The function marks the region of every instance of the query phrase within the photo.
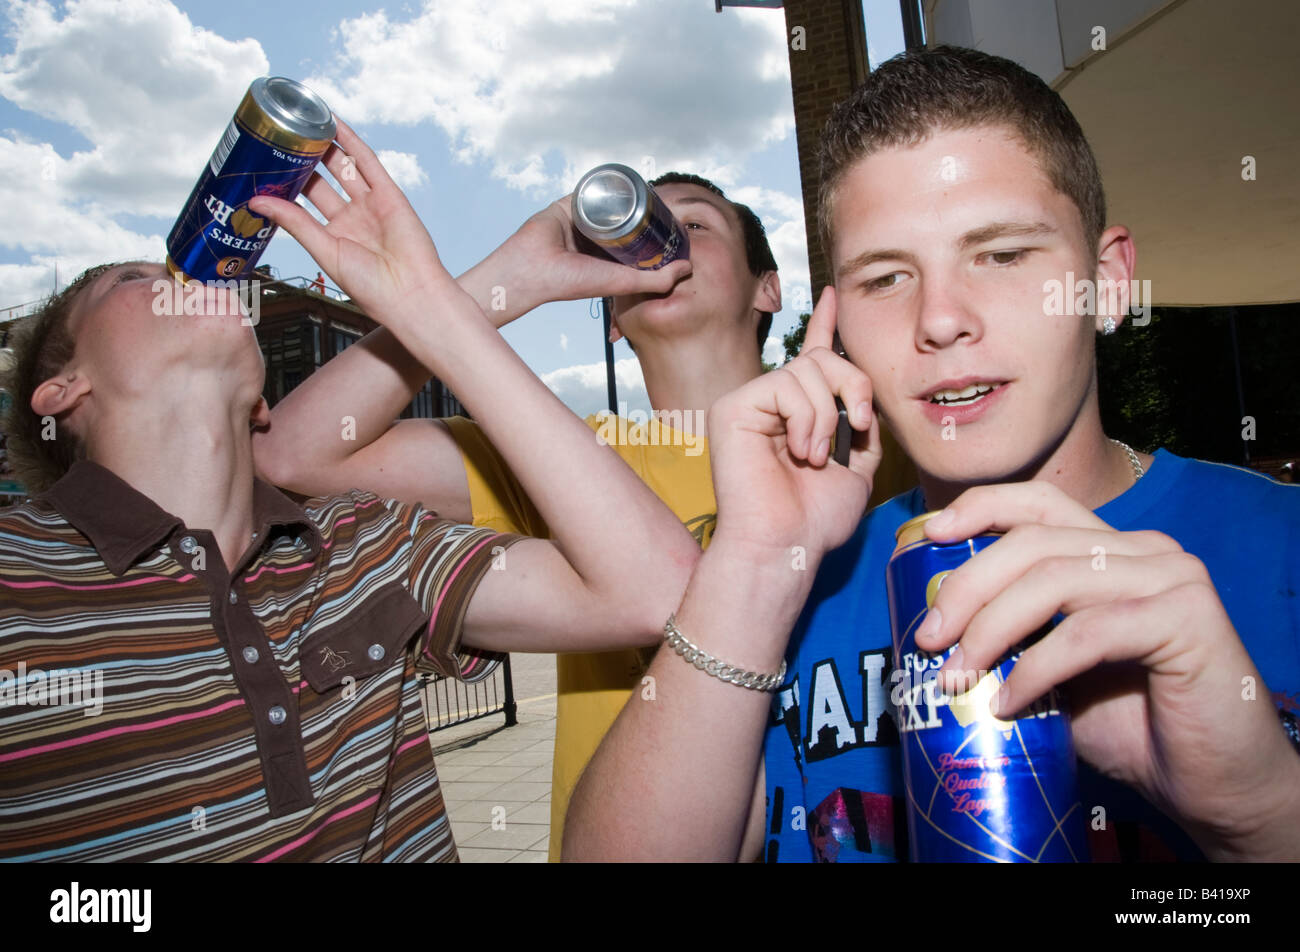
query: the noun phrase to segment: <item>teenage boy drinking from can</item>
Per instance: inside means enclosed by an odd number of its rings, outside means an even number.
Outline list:
[[[154,311],[171,278],[160,262],[92,268],[19,328],[12,341],[17,363],[4,381],[14,400],[6,426],[9,454],[33,499],[0,512],[0,669],[29,683],[40,672],[94,672],[95,712],[46,691],[0,714],[0,855],[11,860],[456,860],[427,734],[416,673],[427,670],[475,681],[491,672],[493,651],[608,649],[645,643],[684,584],[699,549],[677,519],[525,368],[471,297],[449,277],[417,216],[370,149],[342,123],[324,163],[344,186],[346,197],[315,174],[304,192],[329,224],[292,203],[262,196],[250,205],[294,234],[337,284],[455,390],[498,446],[554,531],[552,543],[449,522],[414,499],[400,502],[355,490],[296,504],[255,475],[252,429],[267,425],[263,362],[253,330],[232,302],[212,300],[214,317]],[[623,582],[634,573],[646,583],[630,592]]]

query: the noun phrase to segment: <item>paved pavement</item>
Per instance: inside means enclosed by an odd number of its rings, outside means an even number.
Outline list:
[[[518,724],[506,729],[502,713],[430,734],[441,786],[462,863],[547,862],[555,715],[555,655],[511,654]]]

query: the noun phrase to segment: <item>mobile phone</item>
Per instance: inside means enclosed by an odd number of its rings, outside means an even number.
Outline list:
[[[848,417],[848,412],[841,399],[837,396],[835,401],[838,412],[836,428],[831,447],[831,458],[840,465],[848,466],[852,439],[852,430]],[[847,359],[837,330],[833,338],[833,349],[836,354]]]

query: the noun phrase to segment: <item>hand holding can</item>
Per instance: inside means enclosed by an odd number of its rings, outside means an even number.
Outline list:
[[[936,513],[928,513],[908,521],[897,530],[897,545],[886,572],[894,651],[891,691],[902,749],[911,859],[920,862],[1087,862],[1089,857],[1083,811],[1077,792],[1077,766],[1068,712],[1055,689],[1010,720],[1000,719],[995,699],[1025,646],[1016,645],[989,671],[983,671],[959,693],[949,696],[940,688],[939,669],[945,656],[919,648],[915,638],[946,576],[1001,537],[989,531],[967,540],[941,543],[927,537],[924,526]]]
[[[657,193],[633,169],[613,163],[597,166],[582,177],[573,193],[572,214],[575,228],[617,261],[645,270],[656,270],[680,258],[689,258],[689,240],[686,232]]]
[[[204,169],[166,241],[166,266],[181,281],[231,280],[251,271],[275,232],[275,224],[251,212],[247,202],[257,195],[272,195],[292,202],[301,192],[335,136],[336,122],[324,101],[304,85],[283,77],[263,77],[253,82]]]

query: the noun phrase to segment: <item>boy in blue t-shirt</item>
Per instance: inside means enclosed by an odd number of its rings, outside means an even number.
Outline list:
[[[873,509],[847,544],[827,555],[790,641],[787,681],[779,691],[765,743],[767,815],[764,855],[768,861],[894,861],[907,855],[900,752],[890,701],[891,636],[884,571],[894,549],[894,530],[926,509],[922,491],[916,488]],[[1291,725],[1300,711],[1300,558],[1300,487],[1280,484],[1249,470],[1182,458],[1161,449],[1134,487],[1096,510],[1096,516],[1117,530],[1146,529],[1167,533],[1204,564],[1231,621],[1268,686],[1240,684],[1241,692],[1276,710]],[[1093,860],[1204,860],[1204,855],[1181,828],[1130,788],[1105,777],[1084,763],[1080,765],[1080,799],[1088,822]]]
[[[1105,436],[1098,408],[1093,335],[1114,333],[1129,308],[1136,253],[1129,230],[1106,222],[1100,175],[1080,127],[1058,95],[1021,66],[975,51],[942,47],[903,55],[882,65],[832,116],[823,135],[820,206],[823,240],[835,278],[812,315],[802,356],[714,403],[708,424],[719,523],[667,633],[675,651],[661,651],[578,785],[566,830],[566,858],[893,860],[906,857],[898,733],[890,695],[892,650],[884,577],[899,525],[923,511],[944,510],[925,529],[938,542],[997,532],[1004,536],[947,576],[915,635],[918,648],[946,656],[938,687],[950,695],[1059,613],[1064,619],[1022,655],[989,710],[1008,718],[1059,684],[1068,692],[1093,859],[1300,859],[1300,767],[1294,718],[1300,697],[1300,490],[1232,467],[1137,451]],[[921,486],[860,516],[879,457],[878,415],[917,466]],[[839,395],[857,433],[847,468],[827,462]],[[848,361],[828,350],[836,326]]]

